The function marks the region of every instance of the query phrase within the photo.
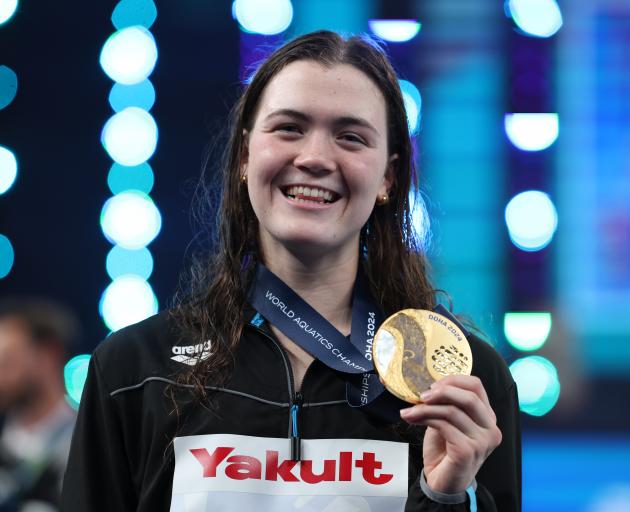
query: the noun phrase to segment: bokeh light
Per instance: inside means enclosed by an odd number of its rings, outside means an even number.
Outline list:
[[[0,0],[0,25],[8,21],[14,14],[17,8],[18,0]]]
[[[137,190],[149,194],[154,184],[154,175],[150,165],[146,162],[137,166],[129,167],[114,163],[110,169],[108,176],[108,185],[113,194],[117,194],[129,190]]]
[[[100,59],[101,66],[107,75],[113,80],[122,84],[131,85],[141,82],[149,76],[155,67],[158,53],[154,38],[146,28],[139,26],[133,26],[118,31],[111,35],[105,43],[101,52]]]
[[[15,97],[17,93],[18,81],[17,76],[13,70],[5,65],[0,65],[0,110],[9,105]]]
[[[549,147],[555,142],[558,137],[559,131],[558,113],[512,113],[505,115],[504,123],[505,131],[512,144],[518,148],[525,151],[540,151]]]
[[[109,241],[126,249],[139,249],[149,244],[158,234],[161,228],[161,215],[151,198],[147,195],[137,191],[128,191],[115,195],[104,204],[101,214],[101,225],[103,232]]]
[[[560,9],[555,0],[509,0],[507,4],[507,8],[510,15],[518,27],[522,30],[525,35],[536,37],[546,38],[552,36],[562,27],[563,22]]]
[[[547,414],[557,403],[560,393],[560,384],[556,368],[549,360],[540,356],[527,356],[513,362],[510,366],[511,373],[517,385],[520,409],[526,413],[535,416],[541,416]]]
[[[131,85],[125,85],[118,83],[114,83],[109,95],[109,102],[112,108],[115,112],[119,112],[128,107],[136,107],[148,111],[153,107],[156,97],[154,88],[150,80],[147,79],[137,84]]]
[[[157,125],[151,114],[142,109],[135,107],[129,107],[114,115],[108,120],[103,129],[101,138],[103,146],[114,161],[125,166],[135,166],[143,163],[152,156],[157,146],[158,134]]]
[[[505,211],[505,220],[511,240],[518,248],[528,252],[541,250],[551,242],[558,225],[558,218],[555,206],[547,194],[539,191],[529,190],[518,194],[509,201]]]
[[[547,339],[550,333],[552,325],[552,315],[548,312],[509,312],[504,315],[504,334],[509,343],[518,350],[527,351],[532,351],[537,350],[543,346]]]
[[[148,29],[152,26],[156,19],[157,15],[157,9],[155,3],[151,0],[120,0],[114,9],[111,19],[114,26],[120,30],[128,27],[137,25],[142,26]]]
[[[392,42],[405,42],[414,38],[419,32],[421,28],[421,24],[415,20],[393,20],[375,19],[368,22],[370,29],[375,35],[384,40]]]
[[[244,31],[266,35],[272,35],[280,33],[284,31],[290,26],[293,16],[293,7],[290,0],[235,0],[232,5],[232,13],[233,17]]]
[[[9,239],[4,235],[0,234],[0,278],[4,278],[8,275],[12,268],[14,263],[14,251],[11,243]]]
[[[428,251],[430,232],[430,218],[427,211],[425,202],[420,192],[412,189],[409,194],[408,198],[409,204],[409,208],[411,213],[412,227],[415,239],[418,245],[417,249],[418,249],[424,252]]]
[[[107,256],[106,263],[106,269],[109,276],[113,280],[124,275],[135,275],[145,280],[149,278],[153,270],[153,259],[150,251],[145,247],[135,250],[126,249],[120,246],[116,245],[110,251]]]
[[[81,354],[70,359],[65,365],[63,375],[68,401],[75,409],[78,408],[85,383],[87,377],[90,355],[86,354]]]
[[[422,99],[420,93],[414,84],[408,81],[400,79],[399,82],[402,94],[407,117],[409,131],[412,135],[417,133],[419,129],[421,121]]]
[[[0,194],[3,194],[9,190],[13,184],[16,178],[18,168],[16,159],[13,153],[8,149],[0,145]]]
[[[158,309],[157,299],[151,287],[147,281],[137,276],[125,275],[114,280],[103,293],[100,305],[100,312],[107,327],[114,331],[143,320],[157,313]]]

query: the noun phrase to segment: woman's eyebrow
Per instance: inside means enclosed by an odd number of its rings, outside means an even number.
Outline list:
[[[364,118],[353,116],[341,116],[333,119],[333,125],[337,127],[353,125],[363,127],[373,132],[377,135],[380,135],[377,129],[369,122]],[[294,118],[306,122],[312,122],[312,117],[305,113],[294,109],[283,108],[275,110],[270,113],[265,117],[265,122],[276,117],[285,116]]]

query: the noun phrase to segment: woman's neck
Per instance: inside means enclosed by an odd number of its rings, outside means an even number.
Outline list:
[[[318,258],[299,256],[283,248],[279,250],[275,246],[273,250],[267,249],[264,254],[265,265],[295,292],[341,332],[346,335],[350,332],[351,322],[351,308],[352,294],[358,266],[358,251],[356,250],[326,255]]]

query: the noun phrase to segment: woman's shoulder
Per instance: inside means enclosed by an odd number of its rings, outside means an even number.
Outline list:
[[[473,334],[467,337],[470,345],[473,358],[473,362],[472,375],[479,377],[482,381],[489,395],[493,395],[497,399],[510,392],[515,384],[506,362],[503,357],[491,343]]]
[[[169,311],[163,311],[140,322],[121,329],[111,334],[100,343],[93,353],[95,364],[105,380],[110,391],[141,383],[145,379],[153,377],[166,378],[177,370],[177,358],[173,359],[174,351],[178,352],[179,346],[186,343],[181,341],[174,321]]]

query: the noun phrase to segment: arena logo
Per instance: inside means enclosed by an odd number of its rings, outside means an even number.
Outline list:
[[[211,348],[210,339],[205,342],[193,345],[183,346],[173,346],[172,351],[175,355],[171,357],[172,360],[193,366],[197,364],[197,363],[206,359],[211,355],[210,348]]]
[[[362,479],[368,484],[377,486],[389,483],[395,475],[382,472],[383,463],[377,459],[374,452],[362,452],[358,459],[351,451],[340,451],[337,457],[333,459],[325,459],[319,462],[317,466],[323,465],[323,470],[316,473],[313,469],[313,460],[304,460],[300,462],[288,459],[281,460],[278,451],[272,450],[267,450],[264,462],[255,456],[240,454],[231,455],[236,447],[220,446],[210,453],[206,448],[194,448],[189,450],[201,465],[204,478],[217,478],[217,473],[232,480],[245,480],[249,479],[273,481],[294,482],[301,482],[309,484],[317,484],[321,482],[352,482],[356,475],[354,468],[358,469]]]

